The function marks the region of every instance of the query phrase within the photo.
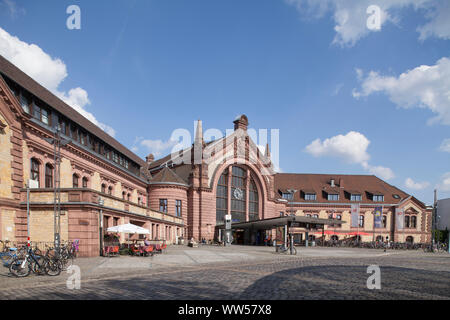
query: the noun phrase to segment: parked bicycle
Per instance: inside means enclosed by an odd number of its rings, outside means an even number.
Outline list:
[[[286,254],[291,253],[291,247],[290,245],[286,246],[283,244],[279,246],[277,246],[276,252],[282,254]],[[297,254],[297,250],[296,250],[295,246],[292,246],[292,254],[295,255]]]
[[[38,249],[34,250],[29,246],[24,257],[16,257],[11,263],[9,267],[10,273],[17,277],[26,277],[32,272],[36,274],[46,274],[50,276],[56,276],[60,274],[62,269],[62,265],[60,260],[58,258],[50,256],[48,252],[44,256],[37,254],[41,251]]]

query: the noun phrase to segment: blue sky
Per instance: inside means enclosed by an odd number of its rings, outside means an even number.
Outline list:
[[[450,24],[450,6],[434,0],[351,1],[331,0],[261,0],[81,1],[26,1],[0,0],[0,53],[6,57],[142,157],[152,152],[161,156],[171,151],[170,135],[176,128],[186,128],[192,132],[194,119],[202,119],[204,128],[230,129],[237,114],[247,114],[251,128],[280,129],[280,167],[283,172],[359,174],[376,174],[428,204],[432,203],[434,187],[438,188],[440,198],[450,197]],[[370,3],[381,8],[381,31],[367,30],[366,21],[369,15],[364,11]],[[68,30],[66,8],[74,3],[81,8],[81,30]]]

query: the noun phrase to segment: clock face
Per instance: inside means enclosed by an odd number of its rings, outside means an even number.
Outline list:
[[[237,188],[236,188],[233,193],[234,197],[239,200],[242,200],[243,198],[243,191],[241,189]]]

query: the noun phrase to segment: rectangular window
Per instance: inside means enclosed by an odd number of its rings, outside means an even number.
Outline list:
[[[383,202],[384,200],[384,196],[382,195],[373,195],[373,201],[376,202]]]
[[[52,188],[53,186],[53,168],[49,165],[47,164],[45,167],[45,188]]]
[[[32,107],[33,111],[33,117],[38,120],[40,121],[41,119],[41,108],[34,103],[33,103]]]
[[[29,113],[30,111],[30,100],[22,94],[20,96],[20,103],[23,109],[26,113]]]
[[[169,200],[165,199],[159,199],[159,210],[160,212],[167,213],[167,201]]]
[[[349,200],[354,201],[361,201],[362,199],[362,198],[361,194],[351,194],[351,199]]]
[[[305,200],[314,201],[316,200],[316,194],[308,193],[306,193],[305,196]]]
[[[330,201],[338,201],[339,199],[339,194],[328,194],[328,198],[326,198]]]
[[[180,200],[176,200],[176,216],[181,217],[182,215],[182,201]]]
[[[71,130],[70,128],[71,138],[74,140],[78,140],[78,134],[76,126],[73,124],[71,124]]]
[[[49,114],[47,110],[45,109],[41,109],[41,121],[46,124],[49,125]]]
[[[282,198],[288,200],[292,200],[293,198],[293,194],[291,193],[282,193]]]

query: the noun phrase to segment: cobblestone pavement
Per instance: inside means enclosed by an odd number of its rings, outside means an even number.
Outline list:
[[[301,248],[295,256],[274,253],[274,248],[264,247],[234,246],[227,248],[208,246],[193,248],[182,246],[172,246],[166,253],[152,257],[81,258],[74,261],[81,271],[81,288],[70,290],[66,284],[70,274],[63,272],[59,277],[38,276],[33,274],[26,278],[13,278],[5,267],[0,272],[0,299],[183,299],[247,299],[251,300],[270,299],[282,300],[305,299],[450,299],[450,255],[445,253],[439,254],[424,253],[419,251],[390,251],[386,253],[379,250],[331,248]],[[381,272],[381,290],[367,290],[368,265],[379,265]]]

